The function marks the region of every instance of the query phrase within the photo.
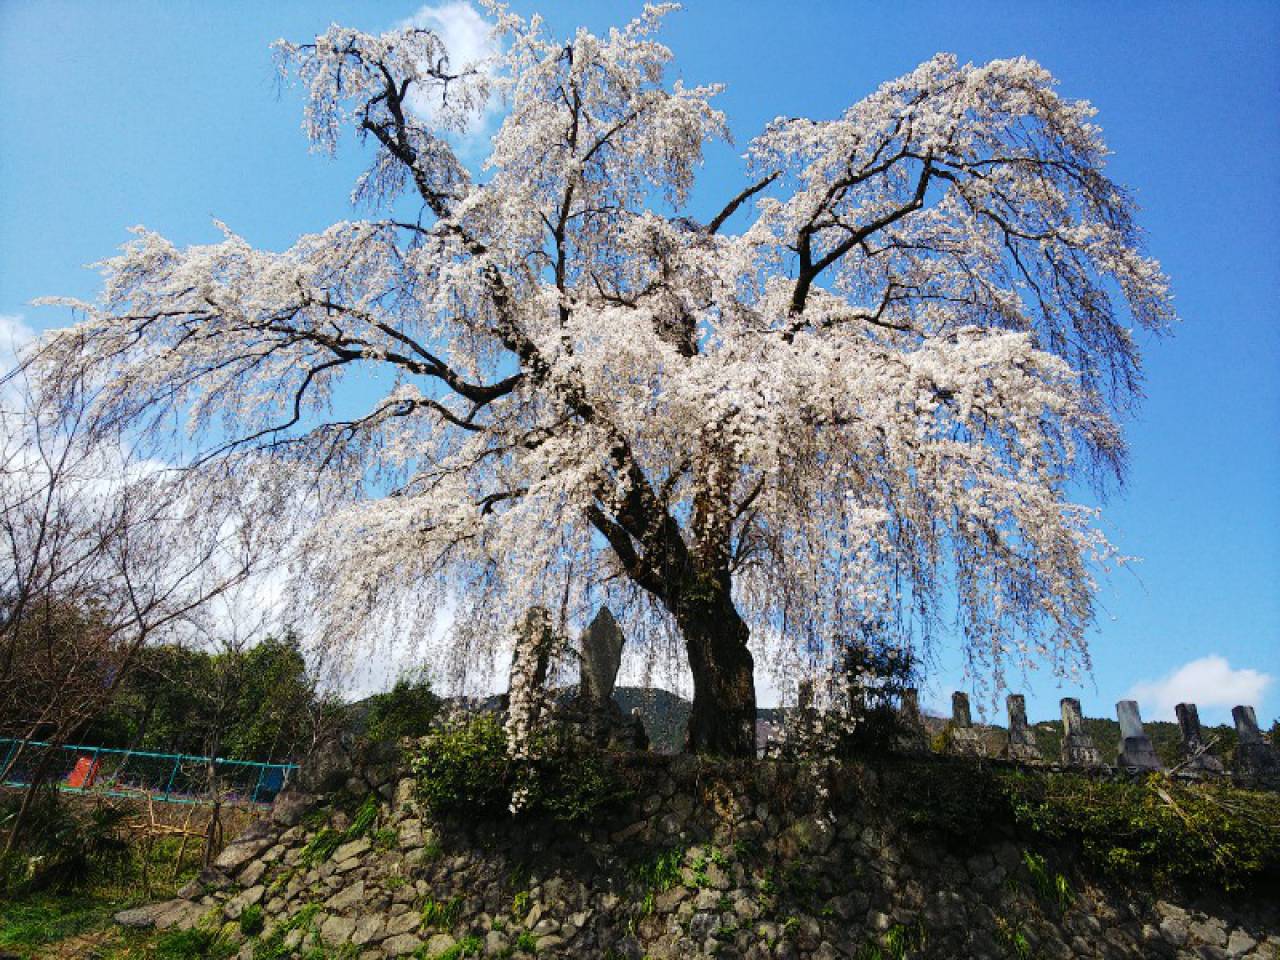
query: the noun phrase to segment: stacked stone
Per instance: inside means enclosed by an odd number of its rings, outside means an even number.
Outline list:
[[[1043,758],[1036,744],[1035,736],[1027,721],[1025,699],[1022,694],[1008,694],[1006,701],[1008,720],[1008,743],[1005,754],[1009,759],[1033,764],[1042,762]]]
[[[968,696],[964,692],[953,692],[952,701],[953,710],[950,731],[950,749],[952,753],[962,756],[982,757],[986,755],[985,745],[979,732],[973,727]]]
[[[918,690],[914,688],[905,688],[901,694],[898,713],[899,717],[899,734],[897,747],[900,752],[912,754],[928,753],[930,745],[929,735],[925,726],[919,705]]]
[[[761,763],[745,773],[718,773],[690,757],[649,758],[635,767],[637,794],[628,807],[569,829],[551,822],[503,819],[488,823],[432,823],[415,802],[413,781],[400,780],[369,834],[347,839],[326,856],[314,855],[321,830],[348,831],[350,819],[296,794],[234,842],[180,899],[120,915],[121,922],[164,927],[208,923],[241,945],[240,960],[250,960],[262,943],[278,940],[295,955],[349,956],[361,960],[416,956],[681,958],[685,960],[848,960],[882,951],[890,934],[905,956],[996,957],[1006,955],[1010,916],[1044,957],[1271,957],[1280,947],[1280,919],[1264,895],[1235,898],[1227,915],[1129,890],[1078,884],[1071,862],[1054,864],[1073,879],[1075,897],[1064,913],[1044,909],[1023,859],[1023,849],[994,825],[962,855],[896,820],[890,794],[870,804],[858,801],[877,781],[836,787],[830,811],[817,810],[801,783],[804,768]],[[242,933],[239,920],[248,909],[262,910],[265,927],[256,937]],[[667,880],[657,885],[641,867],[660,857],[668,862]]]
[[[1120,725],[1120,748],[1117,756],[1116,767],[1133,772],[1142,771],[1158,771],[1163,769],[1149,738],[1145,733],[1140,716],[1137,702],[1132,700],[1123,700],[1116,704],[1117,717]]]
[[[1234,772],[1245,777],[1267,779],[1280,778],[1280,760],[1274,747],[1266,743],[1257,724],[1256,716],[1253,706],[1234,706],[1232,713],[1238,740],[1236,749]]]
[[[1203,740],[1197,706],[1192,703],[1178,703],[1175,709],[1181,735],[1185,760],[1180,771],[1193,776],[1221,776],[1225,771],[1222,761],[1211,753]]]
[[[1063,765],[1088,769],[1099,769],[1107,767],[1105,762],[1086,730],[1079,700],[1074,698],[1062,698],[1061,709],[1063,731],[1060,756]]]

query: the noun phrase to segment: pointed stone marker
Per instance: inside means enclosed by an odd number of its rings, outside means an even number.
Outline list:
[[[1089,768],[1101,768],[1107,766],[1086,730],[1079,701],[1074,698],[1062,698],[1061,705],[1063,732],[1061,747],[1061,763],[1066,766]]]
[[[1235,772],[1250,776],[1280,776],[1280,759],[1273,748],[1265,741],[1257,724],[1256,715],[1253,707],[1241,705],[1233,708],[1232,714],[1238,739],[1234,767]]]
[[[1130,770],[1159,771],[1163,768],[1149,738],[1145,733],[1141,720],[1137,702],[1133,700],[1123,700],[1116,704],[1117,717],[1120,725],[1121,741],[1116,763],[1118,767]]]
[[[1007,755],[1011,759],[1029,763],[1041,762],[1043,758],[1036,744],[1035,736],[1028,724],[1026,716],[1025,697],[1020,694],[1008,694],[1006,701],[1008,716],[1008,738]]]
[[[952,698],[953,714],[950,733],[951,739],[951,752],[959,755],[972,756],[985,756],[985,746],[977,730],[972,727],[970,707],[968,696],[962,692],[954,692]]]
[[[1202,775],[1221,775],[1226,771],[1221,760],[1209,752],[1203,741],[1197,706],[1192,703],[1178,703],[1175,710],[1182,738],[1184,755],[1188,758],[1182,768],[1186,773]]]
[[[580,694],[583,698],[598,706],[608,703],[613,693],[620,664],[625,638],[619,626],[608,608],[602,606],[582,636],[581,643]]]

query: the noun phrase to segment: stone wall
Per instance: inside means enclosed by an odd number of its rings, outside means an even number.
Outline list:
[[[988,823],[977,835],[944,840],[907,822],[895,799],[902,781],[891,760],[879,765],[850,765],[821,790],[806,769],[778,762],[712,766],[694,758],[636,755],[623,761],[637,792],[623,807],[584,827],[524,819],[461,823],[433,822],[419,806],[411,779],[394,782],[373,819],[321,797],[284,793],[273,812],[223,851],[215,867],[185,889],[183,898],[123,914],[121,922],[165,927],[220,922],[242,945],[240,957],[325,956],[344,958],[420,957],[727,958],[1045,958],[1280,958],[1280,901],[1274,888],[1191,899],[1168,892],[1115,888],[1092,879],[1067,851],[1044,849],[1030,855],[1008,824]]]

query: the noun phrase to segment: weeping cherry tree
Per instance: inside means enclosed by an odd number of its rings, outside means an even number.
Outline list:
[[[1143,251],[1130,197],[1104,174],[1105,148],[1088,103],[1061,98],[1048,71],[1025,58],[972,66],[942,53],[827,120],[779,117],[748,144],[740,192],[711,204],[704,224],[687,207],[705,144],[729,136],[712,88],[665,79],[672,52],[655,38],[666,7],[649,7],[625,28],[563,39],[493,3],[497,53],[484,63],[454,64],[437,34],[413,26],[376,36],[335,26],[308,44],[277,43],[280,68],[305,91],[305,133],[324,152],[353,132],[372,157],[352,196],[364,218],[341,222],[280,252],[257,249],[226,227],[219,243],[181,248],[143,228],[104,269],[101,299],[74,304],[79,322],[44,338],[34,365],[44,391],[92,380],[98,424],[171,443],[179,430],[192,474],[226,483],[296,483],[312,507],[262,520],[309,525],[295,584],[335,640],[358,641],[373,616],[453,611],[458,645],[501,630],[537,603],[581,624],[601,598],[612,598],[682,646],[695,688],[688,748],[744,756],[754,751],[754,664],[766,642],[809,670],[826,668],[873,623],[925,638],[951,618],[972,667],[999,681],[1006,669],[1046,663],[1061,674],[1085,666],[1096,574],[1113,554],[1092,510],[1071,500],[1073,480],[1107,486],[1122,475],[1126,453],[1117,421],[1141,391],[1134,327],[1160,332],[1174,319],[1165,278]],[[469,168],[452,147],[494,101],[505,111],[482,169]]]

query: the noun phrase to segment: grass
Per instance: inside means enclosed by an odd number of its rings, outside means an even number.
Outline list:
[[[37,894],[14,901],[0,900],[0,948],[21,955],[28,954],[35,948],[69,938],[101,926],[109,921],[112,913],[119,908],[117,903],[97,899],[84,895],[70,895],[64,896]]]
[[[445,930],[449,930],[458,922],[463,906],[463,899],[459,894],[446,901],[438,901],[433,898],[428,898],[422,909],[422,924],[427,927],[435,927]]]

